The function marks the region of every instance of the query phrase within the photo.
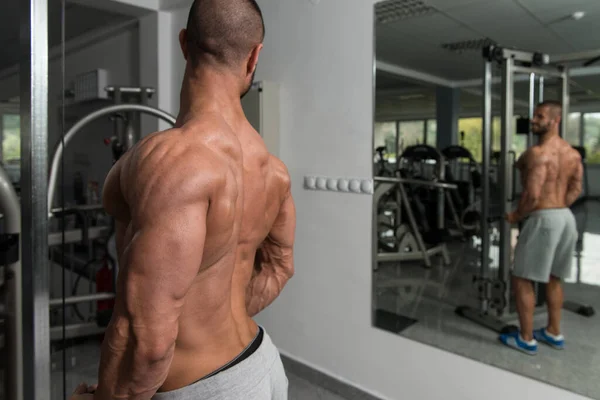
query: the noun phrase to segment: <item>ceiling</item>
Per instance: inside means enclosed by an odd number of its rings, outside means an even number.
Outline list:
[[[65,36],[67,41],[93,30],[119,24],[130,19],[130,17],[77,4],[71,4],[67,0],[65,10]],[[19,62],[20,43],[19,42],[20,18],[18,5],[20,0],[2,0],[0,4],[0,71],[6,68],[11,67]],[[62,35],[62,0],[48,0],[48,33],[49,47],[53,48],[61,43]]]
[[[398,73],[408,70],[417,71],[415,75],[425,77],[421,83],[422,93],[435,104],[435,86],[425,82],[449,82],[459,87],[470,80],[481,80],[483,72],[481,50],[483,44],[487,42],[529,51],[540,51],[551,56],[582,51],[600,49],[600,0],[393,0],[376,4],[376,16],[380,18],[376,25],[376,57],[379,62],[401,67]],[[577,76],[571,78],[571,100],[573,104],[600,101],[600,76]],[[378,70],[377,81],[378,103],[389,102],[398,96],[391,89],[404,89],[412,92],[416,91],[414,81],[408,81]],[[381,18],[384,14],[377,14],[377,7],[387,4],[403,7],[406,14],[395,20],[381,22]],[[461,90],[461,106],[468,108],[480,107],[481,97],[467,93],[479,90],[480,84],[470,88]],[[524,104],[528,99],[528,82],[515,83],[515,97]],[[461,52],[448,50],[444,45],[458,45],[468,48]],[[585,16],[579,20],[569,18],[575,11],[585,11]],[[600,61],[585,72],[600,72]],[[546,97],[558,95],[547,86]],[[499,97],[499,85],[495,85],[496,93]]]

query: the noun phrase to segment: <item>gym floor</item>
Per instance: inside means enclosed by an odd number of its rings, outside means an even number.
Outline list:
[[[52,381],[52,393],[51,400],[59,400],[63,399],[68,400],[70,392],[81,382],[92,383],[96,383],[100,352],[99,340],[90,340],[87,342],[70,348],[67,352],[67,365],[70,365],[66,374],[68,394],[65,399],[63,395],[62,352],[58,352],[53,355],[53,362],[54,366],[51,377]],[[302,378],[288,372],[289,386],[289,400],[343,400],[345,399],[331,392]]]
[[[477,271],[476,263],[479,254],[470,243],[449,245],[452,256],[452,266],[439,265],[427,270],[421,264],[409,263],[381,265],[375,276],[378,285],[395,286],[377,290],[376,295],[377,308],[415,320],[407,322],[404,330],[398,332],[401,336],[557,386],[596,399],[600,399],[600,381],[596,378],[600,374],[600,315],[589,318],[564,310],[562,327],[566,341],[566,349],[561,352],[540,344],[537,356],[530,356],[508,348],[498,342],[496,333],[456,315],[455,308],[460,305],[476,306],[477,296],[471,279]],[[579,263],[575,256],[572,276],[565,284],[565,299],[593,306],[600,313],[600,203],[587,202],[576,214],[578,226],[583,237],[583,249]],[[535,316],[535,327],[545,326],[547,314],[543,312]],[[517,324],[516,318],[506,322]]]

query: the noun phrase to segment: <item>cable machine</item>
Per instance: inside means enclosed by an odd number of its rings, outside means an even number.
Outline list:
[[[562,65],[552,65],[549,56],[541,53],[521,51],[492,45],[483,49],[484,73],[482,164],[482,206],[480,223],[482,235],[479,275],[474,278],[479,296],[478,307],[460,306],[455,310],[457,314],[495,331],[501,333],[517,328],[505,322],[516,317],[514,301],[511,297],[510,279],[511,275],[511,225],[504,220],[504,215],[512,210],[516,201],[515,194],[514,161],[510,155],[512,148],[512,132],[515,132],[514,119],[514,92],[515,74],[529,74],[529,117],[532,118],[536,102],[536,80],[538,92],[538,102],[543,100],[545,79],[558,79],[560,83],[560,95],[563,106],[562,110],[561,137],[566,132],[568,120],[569,100],[569,80],[568,69]],[[501,115],[501,148],[498,166],[499,170],[498,185],[500,189],[500,199],[490,198],[490,189],[492,100],[493,67],[495,62],[501,67],[502,100]],[[497,269],[491,266],[490,252],[492,227],[497,224],[496,234],[499,252]],[[565,302],[565,308],[581,313],[582,307],[571,302]],[[543,306],[543,285],[538,285],[537,290],[538,297],[537,306]],[[529,147],[534,144],[533,133],[529,130],[527,143]],[[500,204],[493,204],[495,211],[493,215],[490,211],[494,200],[498,200]]]

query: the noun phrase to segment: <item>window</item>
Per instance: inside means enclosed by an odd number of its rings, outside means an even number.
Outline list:
[[[437,121],[435,120],[427,120],[426,123],[427,124],[426,131],[426,144],[435,147],[437,147]]]
[[[20,179],[20,117],[18,114],[0,113],[0,130],[2,141],[2,147],[1,160],[4,168],[12,183],[18,186]]]
[[[2,145],[2,159],[4,163],[13,163],[20,160],[20,115],[4,114],[2,120],[2,136],[3,140]]]
[[[592,164],[600,164],[600,113],[586,113],[584,116],[584,145],[586,152],[587,163]]]
[[[564,135],[564,139],[572,145],[576,146],[580,146],[581,120],[581,113],[570,113],[568,117],[567,124],[567,129]]]
[[[482,137],[483,121],[479,116],[474,118],[465,118],[459,119],[458,129],[459,131],[459,144],[469,150],[473,155],[476,161],[482,162]],[[492,152],[501,150],[501,117],[493,117],[491,129],[492,137]],[[527,149],[527,135],[519,135],[515,132],[512,137],[512,145],[511,149],[515,152],[517,158]],[[515,121],[513,125],[514,130],[516,131],[516,121],[517,117],[515,117]]]
[[[482,161],[482,118],[461,118],[458,122],[459,140],[459,144],[464,147],[472,153],[476,161]]]
[[[386,149],[385,159],[391,162],[395,162],[396,156],[396,121],[390,122],[376,122],[374,130],[374,150],[380,147],[385,147]]]
[[[399,145],[400,151],[410,146],[418,144],[423,144],[425,135],[424,128],[425,130],[425,124],[423,120],[416,121],[403,121],[399,122],[399,135],[398,133],[399,141]]]

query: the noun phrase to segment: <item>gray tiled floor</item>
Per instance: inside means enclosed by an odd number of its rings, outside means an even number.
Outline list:
[[[75,357],[74,365],[68,369],[67,376],[67,388],[69,394],[80,382],[95,383],[97,379],[97,372],[99,356],[99,343],[90,342],[90,343],[79,345],[70,349],[67,353],[68,359],[67,366],[71,360],[71,356]],[[325,389],[295,375],[288,373],[289,385],[289,400],[344,400],[344,398],[330,392]],[[56,360],[56,367],[52,374],[52,395],[51,400],[59,400],[63,399],[63,378],[61,366],[62,354],[57,352],[54,356]]]
[[[450,267],[438,266],[428,270],[419,265],[405,263],[380,267],[376,274],[377,282],[397,281],[401,287],[377,291],[377,308],[419,320],[399,334],[405,337],[558,386],[595,399],[600,399],[600,382],[597,378],[600,374],[600,316],[586,318],[568,311],[563,312],[562,328],[568,345],[564,351],[557,351],[540,344],[538,356],[532,357],[509,349],[500,344],[496,333],[455,315],[456,306],[465,304],[476,306],[477,295],[471,278],[477,271],[474,261],[479,253],[473,250],[469,244],[455,246],[452,251],[454,264]],[[600,204],[587,204],[587,214],[578,214],[578,226],[586,231],[583,237],[583,249],[578,265],[576,260],[572,275],[565,285],[565,299],[592,305],[600,314]],[[546,325],[547,316],[543,310],[535,318],[535,327]],[[517,323],[508,318],[507,323]]]

